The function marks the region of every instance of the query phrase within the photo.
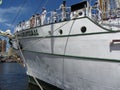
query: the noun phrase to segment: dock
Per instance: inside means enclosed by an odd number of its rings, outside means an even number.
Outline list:
[[[14,62],[19,63],[23,63],[23,61],[20,57],[8,56],[0,56],[0,62]]]

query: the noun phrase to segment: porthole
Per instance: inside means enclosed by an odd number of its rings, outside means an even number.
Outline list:
[[[63,30],[61,28],[59,31],[60,34],[63,34]]]
[[[84,12],[79,12],[79,16],[81,16],[83,13]]]
[[[82,28],[81,26],[81,32],[84,33],[88,30],[87,29],[84,25]]]

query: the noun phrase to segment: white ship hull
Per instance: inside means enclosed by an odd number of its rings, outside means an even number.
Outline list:
[[[26,61],[27,70],[27,74],[52,85],[65,90],[120,90],[120,54],[120,41],[119,43],[120,37],[120,32],[118,31],[113,31],[103,28],[100,26],[96,24],[88,18],[79,18],[81,19],[76,19],[74,20],[57,23],[55,24],[47,25],[35,28],[18,33],[18,40],[22,48],[23,55]],[[34,35],[32,34],[28,31],[35,30],[40,35]],[[18,49],[16,45],[17,40],[13,40],[14,48]],[[81,27],[86,27],[86,31],[85,32],[81,32]]]

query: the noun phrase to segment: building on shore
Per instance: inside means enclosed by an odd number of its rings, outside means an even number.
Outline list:
[[[0,51],[1,53],[5,53],[6,51],[6,44],[7,44],[6,40],[4,40],[0,39]]]
[[[2,51],[3,53],[6,52],[6,40],[2,40]]]

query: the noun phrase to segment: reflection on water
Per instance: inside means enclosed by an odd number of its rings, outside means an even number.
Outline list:
[[[38,89],[34,87],[34,89],[32,85],[28,84],[28,78],[25,72],[25,68],[20,65],[21,64],[13,63],[0,63],[0,90],[34,90]]]

